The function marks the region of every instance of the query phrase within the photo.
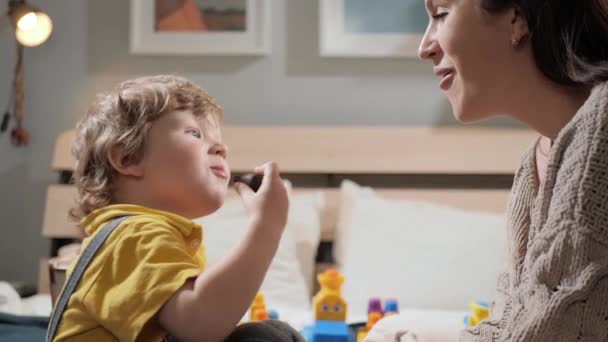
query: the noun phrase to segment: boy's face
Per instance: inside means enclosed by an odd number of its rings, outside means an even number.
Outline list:
[[[168,113],[162,116],[152,124],[148,133],[142,165],[144,172],[143,180],[150,188],[148,192],[159,196],[152,200],[167,208],[174,208],[175,213],[191,219],[204,216],[214,212],[222,205],[225,198],[230,177],[230,171],[227,161],[227,154],[226,147],[222,144],[220,128],[195,117],[190,110]]]

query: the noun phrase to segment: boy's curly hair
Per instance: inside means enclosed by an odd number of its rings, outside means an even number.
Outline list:
[[[154,120],[169,112],[185,110],[191,110],[195,116],[200,117],[212,124],[221,125],[223,118],[222,108],[199,86],[184,78],[171,75],[158,75],[133,79],[121,83],[111,91],[98,94],[85,115],[78,123],[76,129],[76,136],[72,149],[76,162],[73,178],[77,189],[77,206],[70,211],[72,218],[78,220],[97,209],[112,203],[114,180],[117,173],[107,159],[111,147],[118,145],[124,154],[124,162],[127,164],[141,161],[149,128]]]

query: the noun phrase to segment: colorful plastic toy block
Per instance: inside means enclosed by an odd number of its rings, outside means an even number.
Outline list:
[[[382,309],[382,305],[380,299],[376,298],[371,298],[368,303],[368,319],[365,326],[357,330],[357,342],[363,341],[369,332],[378,321],[384,317],[390,316],[398,313],[398,305],[396,300],[392,299],[386,301],[384,311]]]
[[[378,298],[371,298],[368,302],[368,314],[372,312],[379,312],[379,313],[383,314],[382,305],[381,300]]]
[[[384,317],[379,313],[377,312],[373,312],[368,314],[368,320],[366,324],[365,328],[367,331],[371,330],[376,323],[381,319]]]
[[[369,332],[378,321],[383,318],[383,317],[382,313],[378,312],[372,312],[368,313],[368,319],[366,323],[365,327],[360,328],[357,332],[357,342],[361,342],[366,337]]]
[[[336,321],[317,321],[311,326],[305,328],[302,335],[307,342],[350,342],[350,336],[348,328],[344,322]]]
[[[350,342],[350,336],[348,327],[345,322],[347,306],[345,301],[341,296],[340,288],[344,281],[344,277],[335,270],[331,269],[317,275],[317,278],[320,285],[320,291],[313,297],[314,323],[310,326],[303,328],[302,334],[307,342]]]
[[[269,309],[268,312],[269,319],[277,320],[279,319],[279,315],[277,311],[273,309]]]
[[[315,321],[339,321],[344,322],[346,319],[346,313],[347,307],[346,303],[341,296],[340,289],[341,286],[344,281],[344,277],[335,270],[333,268],[318,275],[318,280],[320,284],[320,290],[313,298],[313,309],[315,313],[314,317]]]
[[[253,321],[259,321],[266,320],[270,319],[269,313],[265,310],[261,309],[257,309],[254,313],[254,317]]]
[[[489,316],[489,304],[485,302],[480,301],[470,303],[471,314],[465,316],[463,321],[464,325],[470,327],[475,326],[481,321],[485,319]]]
[[[264,301],[264,297],[262,293],[257,293],[250,307],[250,313],[249,318],[251,321],[255,321],[259,320],[258,317],[261,317],[265,315],[261,312],[266,312],[265,316],[268,316],[265,303]],[[260,311],[260,313],[256,312]]]
[[[396,300],[392,299],[391,300],[387,300],[385,303],[384,315],[385,317],[391,315],[397,314],[399,313],[398,304]]]

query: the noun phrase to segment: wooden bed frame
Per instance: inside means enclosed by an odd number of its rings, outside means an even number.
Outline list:
[[[326,205],[322,210],[322,249],[330,248],[338,210],[338,187],[342,179],[351,179],[361,184],[374,186],[382,196],[393,199],[422,200],[464,209],[499,213],[504,211],[512,177],[522,154],[533,142],[536,135],[529,130],[515,129],[461,127],[424,128],[420,127],[291,127],[269,126],[228,126],[223,129],[224,140],[229,148],[229,163],[234,174],[249,172],[257,165],[270,160],[277,161],[284,177],[292,181],[295,192],[317,191],[322,188],[326,197]],[[70,152],[74,131],[67,131],[59,136],[56,142],[51,168],[59,174],[59,184],[52,184],[48,188],[42,231],[43,237],[53,240],[51,258],[60,246],[83,237],[82,232],[67,216],[67,211],[73,204],[75,189],[69,182],[74,163]],[[49,291],[48,260],[41,260],[40,292]],[[329,255],[327,249],[318,255]],[[321,257],[318,262],[329,262]]]

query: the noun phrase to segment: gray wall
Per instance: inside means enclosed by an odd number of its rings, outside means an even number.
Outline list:
[[[227,124],[360,125],[436,125],[453,123],[450,108],[437,87],[437,80],[431,74],[431,65],[414,60],[325,59],[318,56],[317,0],[272,0],[273,12],[272,54],[264,57],[153,57],[131,56],[128,52],[129,20],[129,0],[84,1],[80,0],[45,1],[31,0],[53,17],[54,31],[50,40],[41,47],[27,49],[25,56],[26,126],[32,135],[30,147],[17,149],[10,145],[7,133],[0,138],[0,279],[36,281],[38,258],[49,253],[49,243],[40,236],[46,185],[56,182],[57,176],[49,168],[54,139],[62,131],[72,128],[96,92],[107,88],[124,79],[147,74],[166,73],[182,74],[205,87],[225,107]],[[4,22],[0,34],[0,105],[5,105],[10,87],[14,51],[11,33]],[[496,120],[490,125],[511,125],[507,120]],[[7,1],[0,1],[0,13],[5,13]]]

